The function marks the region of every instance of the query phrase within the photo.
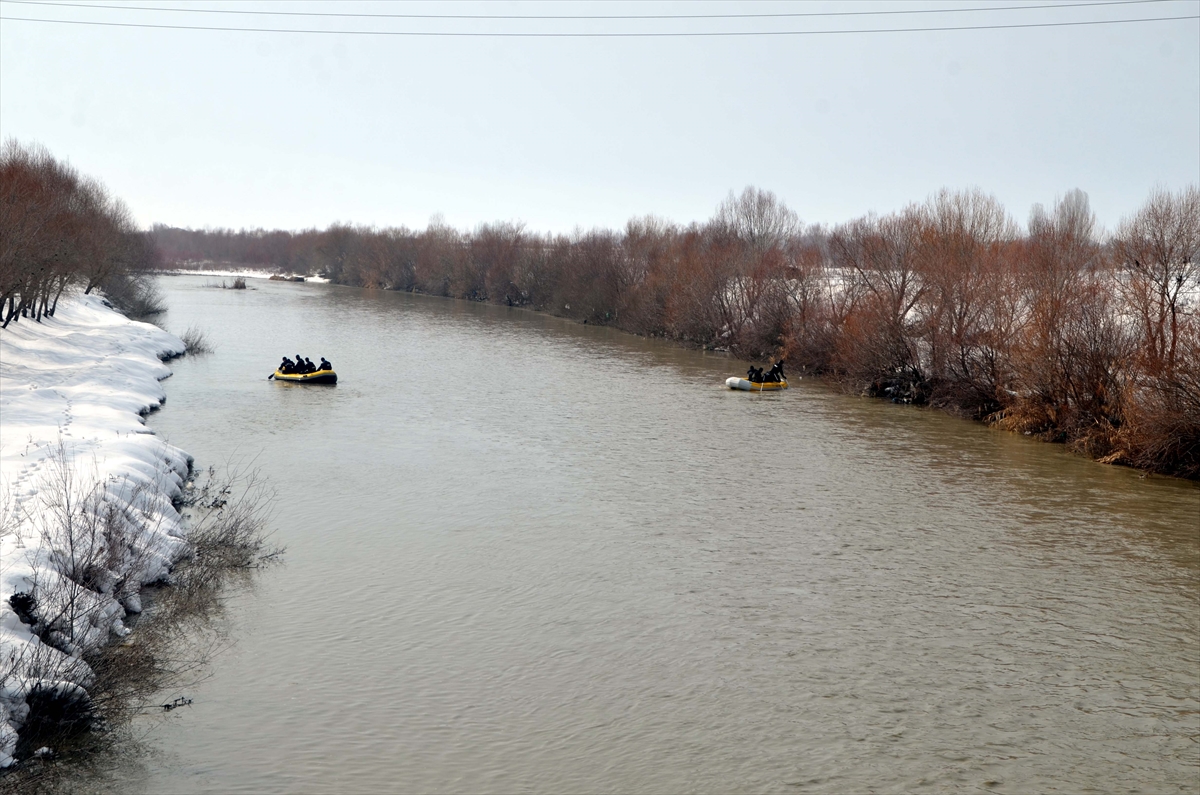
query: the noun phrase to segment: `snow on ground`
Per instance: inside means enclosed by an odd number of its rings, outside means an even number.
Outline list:
[[[208,261],[185,261],[179,263],[177,267],[168,267],[158,272],[162,275],[195,275],[219,277],[240,277],[250,279],[268,279],[276,273],[270,270],[222,266]]]
[[[78,658],[82,649],[128,633],[121,619],[140,610],[139,588],[164,577],[185,549],[180,517],[172,504],[186,478],[191,457],[146,429],[142,415],[166,399],[161,381],[171,374],[162,359],[185,352],[184,343],[177,337],[150,324],[130,321],[97,296],[78,296],[61,300],[55,315],[39,324],[25,317],[0,333],[0,768],[12,764],[18,729],[26,716],[25,696],[35,684],[63,689],[88,685],[90,670]],[[48,536],[55,532],[55,498],[65,490],[53,486],[64,470],[59,461],[66,461],[74,478],[75,500],[89,493],[137,520],[122,526],[137,527],[122,550],[104,550],[105,569],[93,578],[93,591],[74,586],[62,576],[64,556]],[[15,593],[32,593],[46,611],[66,588],[83,607],[65,611],[71,625],[46,636],[54,644],[43,642],[16,614],[9,600]]]
[[[247,279],[270,279],[274,277],[281,277],[285,279],[302,279],[307,282],[322,283],[329,283],[329,279],[323,277],[297,273],[256,269],[221,268],[214,265],[210,267],[204,263],[184,263],[184,267],[178,267],[166,269],[158,272],[163,275],[195,275],[217,277],[239,277]]]

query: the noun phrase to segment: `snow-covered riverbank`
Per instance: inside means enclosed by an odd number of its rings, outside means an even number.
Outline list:
[[[26,696],[35,689],[87,687],[92,672],[78,657],[83,650],[128,633],[122,619],[141,610],[139,592],[143,585],[160,580],[185,549],[180,517],[171,502],[179,495],[189,468],[189,455],[147,431],[142,415],[165,401],[162,380],[171,374],[163,359],[185,352],[181,339],[152,325],[129,320],[94,295],[62,299],[55,315],[39,324],[25,318],[0,332],[0,703],[0,768],[12,764],[20,729],[27,717]],[[77,569],[71,581],[64,575],[81,552],[63,550],[66,496],[76,501],[73,512],[103,506],[109,532],[87,538],[85,553],[91,566],[83,583]],[[29,594],[39,607],[40,617],[56,616],[56,622],[35,628],[23,622],[12,602],[13,594]],[[113,516],[128,532],[117,545],[112,530]],[[27,597],[18,598],[18,606],[31,604]]]

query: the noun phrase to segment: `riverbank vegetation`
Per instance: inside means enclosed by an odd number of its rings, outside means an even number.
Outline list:
[[[73,288],[88,293],[99,288],[116,305],[132,317],[144,317],[162,312],[164,308],[148,273],[159,264],[157,248],[147,234],[138,228],[125,204],[112,196],[99,181],[80,175],[76,169],[56,159],[43,146],[24,146],[10,139],[0,149],[0,324],[4,327],[25,317],[39,322],[43,316],[52,316],[62,295]]]
[[[202,354],[213,353],[214,347],[209,338],[207,332],[198,326],[193,325],[188,327],[180,336],[181,341],[183,342],[187,353],[192,354]]]
[[[343,225],[301,232],[154,228],[153,235],[168,262],[210,261],[325,276],[337,283],[507,304],[758,359],[783,353],[794,369],[827,376],[856,392],[901,402],[930,405],[1031,436],[1061,442],[1097,459],[1195,479],[1200,471],[1200,194],[1194,186],[1174,194],[1158,190],[1111,234],[1101,234],[1084,193],[1074,190],[1047,208],[1036,206],[1022,229],[996,199],[980,191],[943,192],[894,214],[865,216],[831,228],[806,225],[770,192],[752,188],[728,197],[708,223],[681,226],[651,217],[631,220],[624,229],[542,236],[514,223],[485,224],[465,233],[435,219],[424,231]]]
[[[194,680],[215,647],[214,620],[219,616],[224,584],[275,556],[264,549],[266,511],[271,498],[253,476],[196,481],[186,454],[146,433],[139,416],[162,404],[163,358],[211,349],[202,331],[189,329],[186,342],[147,324],[127,322],[112,306],[134,317],[163,311],[152,278],[158,250],[120,202],[39,147],[24,147],[10,140],[0,151],[0,300],[4,346],[3,439],[4,473],[0,488],[0,791],[35,791],[54,779],[64,753],[75,763],[90,749],[105,746],[135,714],[164,708],[153,700]]]
[[[149,541],[157,532],[156,513],[146,507],[157,500],[152,481],[139,484],[101,481],[81,474],[65,447],[59,447],[42,488],[36,521],[22,522],[18,511],[3,511],[0,518],[14,526],[0,528],[0,533],[17,532],[22,524],[35,529],[37,537],[28,541],[55,562],[7,600],[14,613],[37,640],[0,658],[0,691],[22,711],[12,767],[0,770],[0,791],[29,791],[56,782],[61,764],[86,764],[91,753],[104,750],[115,738],[123,740],[130,721],[139,714],[169,711],[189,700],[173,695],[202,678],[209,658],[222,647],[218,621],[229,585],[275,559],[282,551],[266,549],[266,526],[272,495],[254,472],[190,473],[176,504],[187,525],[186,543],[179,548],[169,572],[149,587],[141,587],[137,576],[163,551]],[[113,616],[128,611],[131,627]]]
[[[1194,186],[1174,194],[1158,190],[1111,234],[1101,234],[1084,193],[1072,191],[1048,209],[1036,206],[1023,229],[993,197],[980,191],[944,192],[885,217],[872,214],[832,227],[805,224],[772,193],[752,188],[726,198],[710,221],[683,226],[652,217],[631,220],[624,229],[544,236],[515,223],[484,224],[466,233],[436,219],[424,230],[334,225],[322,231],[194,230],[156,226],[150,234],[138,231],[123,203],[42,148],[8,141],[0,153],[0,324],[51,316],[65,291],[98,289],[134,318],[163,311],[149,275],[159,265],[210,262],[321,276],[338,283],[506,304],[757,359],[784,354],[794,369],[827,376],[853,391],[902,402],[930,405],[1043,439],[1062,442],[1097,459],[1200,479],[1200,193]]]
[[[232,285],[224,280],[220,282],[207,282],[204,286],[208,288],[218,289],[247,290],[247,285],[244,277],[239,276],[234,278]]]

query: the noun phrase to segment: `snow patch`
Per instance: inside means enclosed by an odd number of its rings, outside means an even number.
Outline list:
[[[25,317],[0,332],[0,768],[13,764],[18,732],[29,712],[24,698],[36,687],[87,688],[92,672],[79,657],[80,652],[129,633],[122,619],[142,608],[138,591],[145,585],[163,579],[186,549],[180,516],[171,503],[181,492],[191,460],[185,452],[163,441],[145,427],[143,415],[164,403],[165,392],[160,382],[171,374],[162,360],[185,353],[185,344],[177,337],[150,324],[132,321],[112,309],[101,297],[84,295],[61,299],[55,315],[37,323]],[[88,590],[75,587],[72,595],[87,601],[87,609],[73,611],[77,622],[42,639],[16,614],[9,599],[24,592],[43,604],[55,598],[56,585],[65,583],[63,555],[49,541],[55,510],[50,501],[62,486],[62,461],[73,476],[72,492],[95,495],[137,521],[130,524],[139,528],[126,554],[109,557],[110,568],[96,574]]]
[[[158,274],[167,276],[190,275],[217,277],[240,277],[246,279],[270,280],[274,277],[280,277],[284,279],[317,283],[329,283],[330,279],[324,277],[292,272],[254,269],[221,268],[217,267],[209,268],[201,267],[179,267],[160,270]]]

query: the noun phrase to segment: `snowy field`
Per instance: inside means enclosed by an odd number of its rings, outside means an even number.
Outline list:
[[[184,353],[184,343],[177,337],[150,324],[130,321],[95,295],[62,299],[55,315],[39,324],[24,318],[0,332],[0,768],[12,765],[18,730],[27,716],[26,696],[31,690],[87,688],[91,672],[79,658],[82,651],[128,633],[122,619],[141,610],[140,588],[163,578],[185,549],[180,517],[171,503],[183,487],[191,457],[146,429],[142,415],[165,401],[162,381],[171,374],[163,359]],[[100,507],[129,531],[116,545],[113,533],[82,539],[79,527],[65,534],[63,519],[89,506]],[[37,633],[19,618],[10,601],[14,594],[31,594],[41,616],[59,616]],[[84,587],[64,576],[80,549],[92,564]],[[63,547],[69,534],[76,538],[70,553]],[[73,513],[64,498],[73,499]]]

